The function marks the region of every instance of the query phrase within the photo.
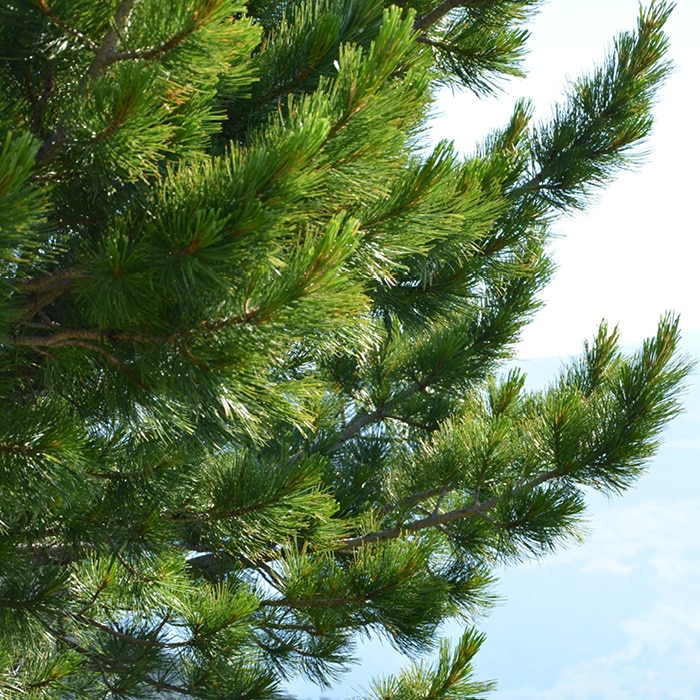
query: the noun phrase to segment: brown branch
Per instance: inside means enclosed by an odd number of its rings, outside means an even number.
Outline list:
[[[67,613],[68,616],[76,622],[90,626],[100,630],[113,637],[132,645],[152,648],[171,649],[179,648],[191,645],[195,641],[195,637],[185,640],[177,642],[162,642],[157,639],[139,639],[100,622],[86,615],[79,613]],[[169,619],[166,615],[154,632],[156,636],[163,628]]]
[[[196,569],[205,572],[205,575],[212,576],[220,569],[224,570],[228,563],[235,565],[235,559],[226,553],[219,555],[209,552],[190,557],[186,561],[187,566],[192,569]]]
[[[326,455],[337,451],[347,442],[354,437],[365,427],[388,417],[388,412],[401,402],[417,393],[425,390],[433,380],[433,374],[416,382],[398,393],[391,399],[371,412],[359,415],[352,419],[342,430],[336,442],[329,447],[324,449],[320,446],[316,449],[312,448],[306,452],[297,453],[290,458],[291,462],[300,460],[308,452],[321,452]]]
[[[291,80],[284,84],[273,89],[266,93],[264,93],[251,102],[250,109],[254,110],[273,100],[291,92],[306,79],[320,62],[320,58],[315,63],[299,71]]]
[[[117,52],[117,47],[127,27],[132,12],[137,0],[122,0],[113,17],[111,27],[99,45],[78,31],[67,25],[53,15],[45,0],[39,0],[40,7],[46,16],[57,26],[68,34],[77,38],[88,48],[94,51],[95,55],[81,83],[81,87],[85,87],[86,82],[94,80],[107,70],[109,66],[116,62],[131,59],[139,59],[150,60],[158,57],[163,53],[173,49],[200,27],[207,15],[195,22],[186,30],[178,33],[162,45],[139,51],[127,51]],[[59,122],[52,133],[47,137],[38,152],[35,161],[38,166],[49,162],[66,142],[66,136],[63,123]]]
[[[383,417],[394,420],[408,426],[428,431],[434,430],[431,426],[426,425],[401,416],[385,413]]]
[[[54,565],[64,565],[72,563],[76,560],[76,549],[73,545],[59,544],[53,545],[30,545],[18,547],[19,551],[26,552],[30,552],[32,556],[32,561],[35,566]]]
[[[472,517],[480,517],[492,522],[494,521],[486,514],[502,502],[502,497],[495,496],[485,501],[478,502],[471,506],[442,513],[436,512],[427,517],[407,523],[399,527],[387,528],[344,540],[339,543],[338,550],[343,551],[355,549],[372,543],[395,539],[407,534],[416,532],[433,527],[439,527],[452,522]],[[511,495],[532,489],[545,482],[562,476],[561,470],[553,469],[523,483],[514,489]]]
[[[72,288],[75,280],[90,277],[90,274],[71,269],[66,269],[38,278],[19,279],[12,281],[17,289],[30,297],[26,303],[26,309],[15,325],[20,326],[27,326],[32,318],[38,314],[44,322],[41,327],[49,329],[55,325],[43,313],[43,309],[64,293]],[[31,327],[39,327],[32,323]]]
[[[59,332],[49,336],[26,336],[15,337],[10,340],[14,345],[29,347],[38,352],[43,352],[40,348],[72,347],[81,348],[91,351],[103,356],[112,364],[129,377],[140,388],[148,391],[149,387],[143,383],[125,363],[106,349],[103,345],[97,344],[105,341],[124,340],[134,341],[143,338],[137,334],[125,334],[124,338],[119,334],[115,334],[84,330],[78,331],[72,330]],[[148,338],[148,342],[156,342],[155,339]]]
[[[81,614],[85,614],[89,608],[93,606],[106,588],[107,588],[110,583],[110,579],[108,575],[102,578],[102,580],[88,600],[83,605],[80,611]],[[114,552],[110,559],[109,569],[113,566],[117,559],[116,555]]]
[[[343,445],[357,435],[363,428],[387,417],[387,411],[392,409],[402,401],[425,389],[433,381],[433,374],[421,380],[416,382],[397,394],[390,400],[373,411],[356,416],[342,429],[338,438],[332,445],[324,448],[323,441],[319,440],[307,449],[300,449],[288,459],[287,464],[294,464],[309,454],[319,453],[329,455],[341,449]]]
[[[87,78],[93,80],[98,77],[114,62],[116,53],[116,48],[128,24],[129,19],[134,6],[137,0],[122,0],[114,15],[113,22],[113,27],[108,31],[103,40],[101,45],[96,49],[94,58],[87,72]]]
[[[430,38],[424,35],[419,35],[416,40],[420,43],[422,43],[433,48],[450,52],[454,47],[444,42],[437,41]]]
[[[325,607],[335,607],[339,605],[356,605],[363,604],[384,592],[390,587],[382,586],[368,592],[364,595],[356,596],[347,595],[336,598],[313,598],[305,600],[290,600],[285,598],[277,599],[268,599],[259,601],[260,607],[280,607],[298,609]]]
[[[130,669],[104,655],[89,650],[70,638],[68,635],[57,629],[39,617],[38,618],[46,630],[55,638],[89,659],[101,669],[105,666],[122,671],[129,671]]]
[[[359,433],[365,427],[385,418],[389,406],[388,404],[379,407],[373,411],[365,414],[360,414],[350,421],[343,429],[339,437],[338,441],[324,452],[329,453],[337,451],[344,444]],[[392,400],[389,404],[394,405],[397,400]]]
[[[80,343],[89,342],[101,343],[118,342],[161,343],[172,342],[174,337],[162,337],[148,336],[140,333],[120,332],[105,330],[73,329],[66,329],[47,336],[13,336],[10,341],[15,345],[35,348],[46,347],[85,346]],[[104,348],[91,345],[88,349],[105,353]]]
[[[63,125],[59,123],[54,130],[44,141],[37,153],[35,160],[36,165],[40,166],[50,161],[66,142],[66,134]]]
[[[123,0],[113,16],[113,26],[106,34],[101,44],[92,46],[95,56],[81,83],[83,89],[87,81],[97,79],[114,61],[115,50],[128,23],[130,15],[137,0]],[[66,142],[66,136],[64,124],[59,122],[52,133],[47,137],[36,155],[35,162],[38,166],[44,165],[53,158]]]
[[[249,308],[246,301],[243,316],[235,316],[222,318],[216,321],[206,320],[187,331],[187,334],[194,334],[198,332],[214,332],[246,323],[263,323],[269,319],[269,315],[260,315],[260,307]]]
[[[378,513],[382,516],[387,515],[394,510],[398,508],[399,509],[409,508],[423,501],[440,495],[445,492],[445,487],[437,487],[435,488],[429,489],[412,494],[402,499],[397,503],[391,503],[384,506]]]
[[[307,624],[283,623],[275,623],[266,621],[262,627],[266,631],[269,629],[277,629],[285,631],[301,631],[313,635],[319,636],[323,635],[323,631],[319,631],[315,626]]]
[[[171,520],[178,523],[211,523],[223,520],[228,520],[241,517],[249,513],[269,508],[275,505],[280,501],[275,497],[266,501],[261,501],[248,505],[225,511],[219,511],[213,506],[207,510],[200,514],[186,511],[181,511],[172,515]]]
[[[44,109],[50,98],[55,87],[55,82],[53,77],[49,72],[44,79],[44,85],[41,94],[33,102],[33,115],[30,130],[35,136],[40,137],[42,130],[42,126]],[[31,90],[27,76],[25,74],[25,82],[30,92],[30,101],[32,96]]]
[[[493,497],[481,502],[477,501],[471,506],[442,513],[436,507],[427,517],[393,528],[387,528],[340,541],[336,548],[336,552],[346,552],[372,543],[396,539],[404,535],[435,527],[440,528],[447,524],[472,517],[479,517],[493,524],[493,519],[487,514],[503,501],[501,497]],[[446,487],[442,486],[412,494],[395,505],[386,505],[380,511],[380,515],[386,515],[396,508],[407,508],[433,497],[440,499],[447,493]],[[519,484],[509,495],[521,493],[563,475],[561,469],[554,469],[543,473],[538,476]],[[214,553],[207,553],[188,559],[188,565],[198,568],[213,570],[221,559]],[[278,599],[261,601],[261,606],[282,607],[286,605],[290,607],[308,607],[314,605],[322,606],[332,604],[331,599],[294,604]]]
[[[42,347],[59,347],[87,341],[93,341],[100,342],[104,340],[104,335],[100,331],[78,330],[72,330],[68,331],[61,331],[52,335],[42,336],[17,336],[11,338],[11,342],[15,345],[35,348]]]
[[[112,690],[111,685],[105,678],[107,672],[132,674],[133,668],[119,662],[105,655],[89,650],[72,639],[68,635],[57,629],[50,624],[40,619],[43,626],[54,638],[62,642],[90,661],[97,669],[106,685]],[[163,681],[159,681],[147,675],[140,677],[146,684],[159,690],[167,690],[187,696],[193,696],[192,691]],[[137,658],[135,664],[142,660]]]
[[[544,184],[545,178],[544,172],[540,171],[524,183],[505,193],[509,199],[517,199],[523,195],[537,191],[541,189],[552,189]]]
[[[116,52],[112,54],[112,62],[128,60],[153,60],[172,50],[188,38],[201,27],[202,21],[192,24],[189,28],[176,34],[161,45],[140,50]]]
[[[287,651],[291,651],[305,658],[318,658],[318,654],[301,649],[297,646],[285,640],[269,628],[265,629],[265,633],[271,637],[274,641]],[[268,651],[273,651],[269,646],[261,642],[258,642],[262,648]]]

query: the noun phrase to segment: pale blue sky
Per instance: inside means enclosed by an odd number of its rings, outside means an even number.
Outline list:
[[[551,557],[503,572],[499,591],[505,600],[485,622],[487,641],[476,661],[480,676],[499,679],[499,690],[492,695],[494,700],[700,700],[700,481],[700,384],[691,385],[684,399],[687,410],[667,431],[662,448],[635,489],[617,499],[592,498],[589,513],[590,535],[585,543]],[[556,371],[558,361],[552,358],[523,362],[539,383]],[[700,359],[700,331],[688,332],[684,351]]]
[[[504,571],[498,591],[505,599],[483,624],[488,640],[475,662],[480,678],[499,680],[492,700],[700,700],[700,386],[697,372],[687,398],[688,412],[670,428],[660,452],[636,490],[610,502],[594,497],[590,514],[590,536],[586,543],[544,560]],[[670,309],[680,312],[688,352],[700,359],[700,228],[697,215],[700,151],[697,124],[697,96],[700,85],[700,0],[679,0],[668,27],[676,69],[662,92],[646,164],[635,172],[622,175],[587,212],[556,223],[557,240],[553,249],[559,271],[544,296],[547,304],[525,333],[520,349],[521,365],[537,384],[555,375],[562,359],[579,352],[582,340],[592,335],[603,317],[620,325],[624,342],[635,343],[654,332],[659,315]],[[467,154],[488,130],[505,122],[517,97],[532,97],[542,118],[561,94],[566,77],[575,77],[604,55],[617,31],[634,27],[638,9],[637,0],[550,0],[532,25],[527,80],[510,82],[500,97],[482,102],[468,95],[444,95],[434,137],[451,139]],[[300,698],[340,700],[356,696],[372,675],[396,671],[402,659],[391,649],[372,643],[362,661],[335,690],[321,690],[305,683],[289,687]]]

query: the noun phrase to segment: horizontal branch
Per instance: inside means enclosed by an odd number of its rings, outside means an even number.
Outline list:
[[[390,503],[386,505],[379,511],[380,515],[384,516],[397,509],[402,509],[409,508],[416,505],[425,500],[443,495],[447,492],[445,486],[428,489],[414,493],[402,499],[397,503]]]
[[[366,427],[387,418],[395,420],[401,420],[395,415],[390,416],[388,412],[392,410],[401,402],[426,389],[434,379],[433,374],[423,379],[414,383],[398,393],[392,398],[371,412],[360,414],[356,416],[342,428],[336,442],[325,448],[321,443],[306,450],[300,450],[291,457],[289,463],[295,463],[306,455],[314,453],[331,454],[339,450],[347,442],[356,436]]]
[[[88,660],[97,669],[106,685],[110,685],[106,677],[106,672],[128,674],[133,673],[134,667],[143,657],[137,658],[132,666],[127,665],[99,652],[88,649],[77,642],[68,635],[45,621],[40,619],[43,626],[56,640],[61,642]],[[194,697],[194,693],[190,689],[178,686],[153,678],[149,674],[144,674],[140,677],[143,682],[159,691],[168,691],[179,694],[184,697]]]
[[[174,642],[166,642],[156,639],[143,639],[132,636],[100,622],[86,615],[79,613],[68,613],[68,616],[72,618],[76,622],[90,626],[100,630],[113,637],[131,645],[151,648],[172,649],[179,648],[192,645],[196,641],[194,637],[190,639]],[[158,632],[165,626],[167,619],[160,624]]]
[[[276,599],[264,599],[260,601],[260,607],[277,607],[297,609],[332,607],[340,605],[362,605],[385,592],[390,586],[380,586],[364,593],[361,595],[348,595],[335,598],[312,598],[304,600],[292,600],[284,598]]]
[[[75,329],[65,329],[46,336],[14,336],[10,338],[13,345],[37,348],[41,347],[46,348],[72,346],[84,347],[85,342],[101,343],[120,342],[163,343],[174,341],[174,337],[168,338],[144,335],[140,333],[120,332],[105,330]],[[89,346],[93,350],[100,350],[95,346]]]
[[[157,46],[133,51],[128,51],[114,52],[111,57],[114,62],[128,60],[152,60],[160,58],[163,54],[171,51],[197,31],[201,26],[201,21],[192,24],[189,28],[174,35],[167,41]]]
[[[41,277],[31,278],[26,278],[15,280],[14,283],[20,291],[28,293],[37,293],[60,290],[70,287],[74,280],[90,278],[91,274],[71,268],[66,268]]]
[[[492,521],[487,516],[488,511],[492,510],[502,502],[502,497],[496,496],[468,507],[441,513],[433,513],[427,517],[404,524],[398,527],[387,528],[351,538],[344,539],[339,543],[338,550],[343,551],[355,549],[372,543],[396,539],[406,534],[412,533],[434,527],[439,527],[457,521],[473,517],[479,517]],[[520,493],[527,491],[548,481],[562,476],[562,471],[555,469],[546,472],[516,487],[509,495]]]

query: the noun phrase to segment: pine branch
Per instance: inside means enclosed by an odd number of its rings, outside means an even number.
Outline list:
[[[518,73],[527,30],[521,25],[539,0],[421,0],[418,16],[371,3],[262,0],[247,4],[254,19],[229,30],[235,6],[216,0],[197,0],[164,17],[165,3],[115,0],[105,4],[82,2],[75,17],[66,0],[35,0],[34,22],[12,1],[0,14],[7,23],[5,113],[27,127],[25,147],[8,140],[2,151],[10,239],[2,261],[3,399],[10,420],[0,420],[0,455],[11,467],[10,490],[20,496],[3,504],[15,569],[7,573],[11,591],[1,617],[12,621],[5,635],[23,663],[10,668],[22,690],[115,695],[277,697],[279,681],[298,667],[321,676],[338,664],[354,633],[387,633],[400,647],[423,652],[447,614],[487,606],[487,587],[495,557],[544,551],[576,527],[587,487],[621,491],[637,476],[673,413],[683,366],[673,364],[676,334],[666,327],[632,362],[601,347],[560,375],[550,392],[518,394],[518,382],[492,382],[546,277],[543,229],[554,209],[572,209],[627,158],[627,148],[647,132],[655,86],[665,72],[663,23],[669,4],[652,0],[636,34],[622,35],[613,61],[576,84],[549,126],[530,127],[532,110],[521,102],[506,128],[495,133],[466,161],[442,146],[426,161],[417,146],[437,82],[453,82],[484,92],[498,75]],[[468,656],[421,675],[410,672],[386,697],[476,695],[458,684]],[[288,114],[277,98],[303,92]],[[329,229],[341,216],[360,228]],[[70,575],[81,575],[82,586],[70,587]],[[348,316],[361,308],[363,326]]]
[[[57,544],[53,545],[19,545],[18,550],[23,553],[31,552],[33,566],[58,565],[66,565],[75,562],[78,558],[78,554],[75,546],[66,544]],[[0,450],[2,446],[0,443]]]
[[[67,347],[82,348],[98,354],[104,357],[113,365],[129,377],[136,385],[145,390],[149,390],[148,386],[141,381],[127,365],[102,345],[81,340],[80,336],[91,338],[102,341],[104,335],[96,331],[74,332],[59,333],[45,337],[25,337],[13,338],[12,342],[16,345],[30,347],[39,352],[41,347]]]
[[[29,299],[26,305],[27,309],[14,324],[16,328],[21,326],[48,329],[53,329],[56,325],[48,317],[43,310],[63,294],[73,288],[74,280],[87,278],[91,275],[73,270],[61,270],[55,273],[39,278],[31,279],[18,279],[13,282],[20,291],[29,295]],[[31,319],[38,315],[42,321],[41,325],[31,323]]]
[[[169,340],[166,338],[150,336],[139,333],[117,332],[106,330],[102,331],[83,329],[71,329],[59,331],[50,335],[42,336],[15,336],[10,339],[14,345],[35,348],[64,347],[68,346],[85,347],[85,343],[91,341],[98,343],[115,342],[162,343]],[[104,352],[104,348],[93,345],[88,345],[89,350]]]
[[[485,501],[480,502],[466,508],[440,513],[435,513],[425,518],[411,522],[395,528],[388,528],[352,538],[347,538],[339,543],[338,550],[345,551],[355,549],[376,542],[396,539],[406,534],[420,531],[428,528],[442,526],[449,523],[472,517],[480,517],[489,521],[494,522],[487,515],[489,511],[498,506],[502,501],[502,497],[494,497]],[[525,482],[511,492],[509,496],[528,491],[543,483],[563,476],[561,470],[557,469],[546,472],[535,478]]]
[[[286,83],[278,86],[254,99],[251,103],[250,108],[254,110],[261,107],[265,104],[282,96],[290,93],[302,84],[313,72],[317,65],[321,63],[323,56],[319,56],[317,60],[298,72],[293,78]]]
[[[263,626],[264,630],[273,629],[278,629],[284,631],[300,631],[311,635],[322,636],[324,632],[320,632],[317,628],[312,625],[305,624],[283,623],[275,623],[266,621]]]
[[[342,428],[338,439],[328,447],[324,447],[320,442],[316,447],[311,447],[308,451],[304,450],[298,452],[289,459],[290,463],[296,462],[308,453],[320,452],[327,455],[338,451],[347,442],[358,435],[364,428],[388,417],[398,420],[395,415],[389,416],[388,411],[392,410],[403,401],[420,392],[424,391],[434,379],[434,374],[429,376],[415,383],[398,393],[391,399],[373,411],[358,415]]]
[[[100,45],[95,44],[89,47],[95,52],[95,56],[85,75],[83,85],[88,81],[94,80],[102,74],[114,61],[115,51],[121,37],[128,24],[129,19],[134,6],[138,0],[123,0],[114,15],[112,28],[108,31]],[[66,134],[64,125],[60,120],[52,132],[44,141],[35,158],[36,165],[41,166],[51,161],[66,143]]]
[[[112,62],[127,60],[156,60],[166,53],[173,50],[200,29],[210,17],[210,13],[206,12],[206,9],[213,10],[216,6],[211,3],[204,11],[199,12],[186,29],[182,30],[160,45],[133,51],[113,52],[111,56]]]
[[[265,629],[265,633],[270,637],[282,648],[295,653],[302,657],[307,658],[318,659],[319,655],[316,653],[307,651],[285,640],[266,626]],[[274,653],[276,650],[261,642],[259,642],[260,646],[266,650]]]
[[[418,504],[421,502],[437,496],[440,496],[446,492],[444,487],[437,487],[435,488],[427,489],[410,495],[402,499],[398,503],[388,504],[378,511],[381,516],[385,516],[397,509],[404,509],[409,508]]]
[[[156,639],[142,639],[134,637],[102,623],[84,614],[70,612],[66,614],[76,622],[87,625],[106,633],[115,638],[135,646],[139,646],[164,649],[172,649],[179,648],[191,645],[195,641],[195,637],[178,642],[163,642]],[[160,624],[158,629],[154,630],[154,634],[161,630],[167,622],[167,615],[164,620]]]
[[[55,88],[55,80],[49,71],[44,78],[44,84],[40,95],[36,96],[32,88],[30,78],[26,71],[23,71],[23,76],[29,99],[34,107],[30,129],[35,136],[40,137],[41,135],[44,110]]]
[[[331,608],[344,605],[359,605],[367,602],[380,595],[394,586],[382,586],[363,592],[363,595],[348,595],[332,598],[314,598],[303,600],[291,600],[287,598],[275,599],[266,599],[260,600],[259,606],[264,607],[270,607],[298,609],[321,608]]]
[[[419,423],[408,418],[388,413],[384,413],[384,417],[389,419],[394,420],[407,426],[430,432],[433,428],[425,424]]]
[[[431,39],[425,35],[419,35],[416,40],[420,43],[424,44],[433,48],[449,52],[452,48],[449,44]]]
[[[106,677],[109,672],[131,674],[134,669],[98,652],[91,651],[74,640],[69,636],[46,621],[39,619],[43,626],[53,637],[75,651],[94,665],[98,670],[103,681],[112,692],[120,692],[110,684]],[[196,697],[191,690],[162,681],[157,680],[146,674],[139,676],[145,684],[158,690],[166,690],[184,695],[188,697]],[[135,667],[143,657],[134,660]]]
[[[44,141],[35,158],[35,162],[37,166],[43,165],[50,161],[63,146],[66,142],[66,134],[63,125],[59,123],[54,130]]]

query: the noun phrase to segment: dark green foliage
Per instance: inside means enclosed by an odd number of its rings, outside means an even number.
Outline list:
[[[534,126],[525,102],[466,159],[445,142],[430,150],[423,137],[435,90],[441,83],[487,93],[501,76],[518,75],[527,35],[523,22],[541,3],[506,0],[385,3],[367,0],[255,0],[246,5],[226,0],[11,0],[0,7],[0,506],[0,695],[4,698],[283,698],[283,681],[301,673],[328,684],[340,678],[362,636],[379,635],[413,656],[431,652],[441,622],[461,615],[468,630],[453,652],[443,643],[434,667],[421,662],[369,690],[368,700],[455,700],[481,697],[492,686],[472,680],[471,661],[483,639],[472,627],[490,603],[493,565],[547,552],[579,533],[586,489],[621,492],[637,479],[673,414],[688,366],[677,358],[678,322],[669,315],[639,351],[628,358],[604,324],[582,356],[541,392],[526,391],[522,373],[502,370],[551,273],[546,251],[552,217],[584,204],[618,169],[633,162],[650,127],[653,97],[667,70],[663,26],[671,7],[662,1],[641,12],[637,31],[622,35],[601,67],[575,83],[549,122]]]

